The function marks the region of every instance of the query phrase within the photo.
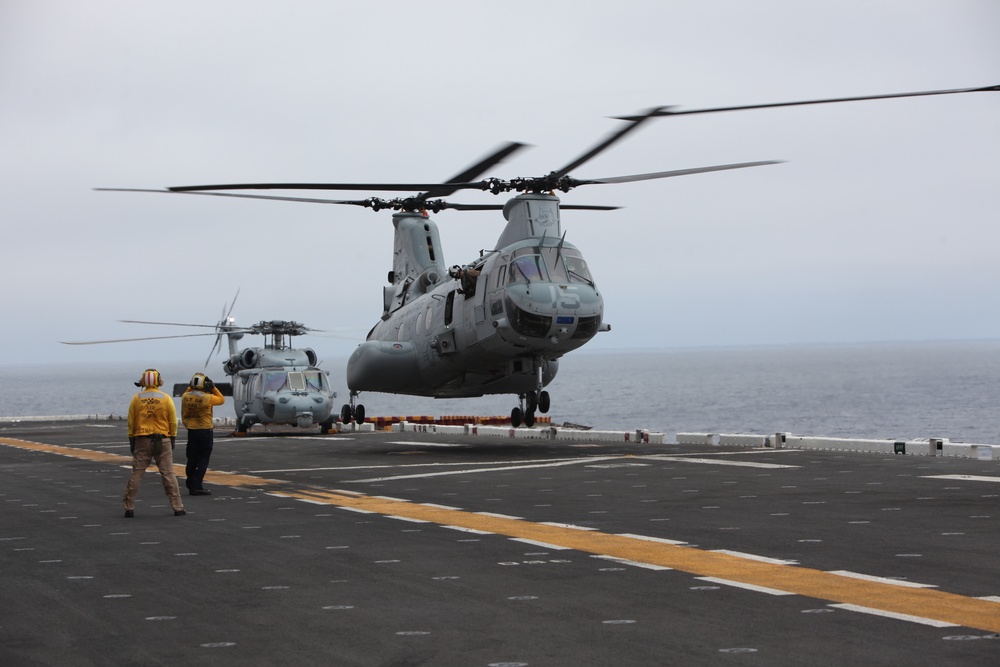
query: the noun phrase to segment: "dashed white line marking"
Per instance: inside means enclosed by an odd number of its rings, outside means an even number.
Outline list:
[[[672,568],[620,558],[611,556],[601,555],[592,555],[593,558],[610,561],[615,563],[657,571],[664,571],[671,570]]]
[[[675,462],[696,463],[714,465],[745,467],[768,469],[776,469],[799,468],[800,466],[781,464],[776,464],[747,461],[730,461],[718,459],[697,458],[677,456],[651,455],[638,458]]]
[[[555,550],[567,550],[571,548],[542,542],[524,538],[508,538],[514,541],[516,541],[544,548]]]
[[[841,576],[863,580],[895,585],[903,587],[922,588],[937,588],[937,585],[922,584],[914,582],[883,577],[862,574],[844,570],[835,570],[828,573]]]
[[[458,531],[482,535],[491,535],[495,533],[492,533],[487,531],[483,531],[465,527],[448,525],[444,525],[441,527],[445,528]]]
[[[797,565],[799,561],[791,560],[784,560],[761,556],[737,551],[722,549],[712,550],[715,553],[725,554],[749,560],[751,560],[779,565]]]
[[[751,584],[712,577],[696,577],[700,580],[719,584],[777,596],[783,596],[794,595],[794,593]]]
[[[618,534],[619,536],[648,541],[674,545],[684,545],[688,544],[687,542],[656,537],[627,533],[621,533],[623,534]]]
[[[941,479],[967,481],[975,481],[1000,483],[1000,477],[967,475],[931,475],[929,476],[922,476],[926,479]]]
[[[610,460],[619,457],[589,457],[585,458],[543,462],[524,465],[507,466],[484,468],[472,468],[406,475],[402,475],[351,480],[347,480],[343,483],[364,483],[388,481],[445,476],[462,475],[528,469],[558,467],[570,465],[590,463],[605,460]]]
[[[939,628],[958,627],[956,624],[949,623],[928,618],[891,612],[846,603],[844,604],[832,604],[831,607],[878,616],[917,623]]]

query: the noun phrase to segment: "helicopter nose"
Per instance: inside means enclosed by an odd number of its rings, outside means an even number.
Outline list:
[[[292,421],[297,422],[299,426],[308,425],[326,419],[329,415],[331,408],[331,401],[325,401],[322,397],[305,395],[284,395],[277,399],[275,420]]]
[[[509,289],[505,300],[506,324],[522,337],[545,340],[553,345],[567,340],[585,342],[595,335],[600,329],[603,316],[603,299],[594,287],[587,285],[567,285],[556,283],[534,283],[529,286]]]

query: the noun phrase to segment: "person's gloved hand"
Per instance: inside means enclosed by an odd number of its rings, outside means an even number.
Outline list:
[[[176,437],[170,437],[171,449],[173,451],[175,447],[176,441]]]
[[[134,453],[136,442],[136,438],[134,437],[130,437],[128,438],[129,442],[130,452],[134,455]]]
[[[204,387],[206,392],[212,392],[215,386],[214,381],[207,377],[205,378]]]

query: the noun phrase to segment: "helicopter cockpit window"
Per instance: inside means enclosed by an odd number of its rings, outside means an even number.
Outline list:
[[[550,275],[550,281],[555,282],[564,283],[570,281],[564,261],[565,249],[550,247],[540,248]]]
[[[535,282],[548,281],[547,271],[540,255],[536,253],[538,249],[522,249],[511,262],[510,277],[510,283],[530,283]]]
[[[593,286],[594,282],[587,265],[584,259],[580,256],[572,254],[565,254],[564,256],[566,269],[571,282],[585,282]]]
[[[276,392],[280,390],[285,386],[287,379],[287,374],[283,371],[268,371],[264,373],[262,392]]]
[[[324,376],[322,372],[318,371],[304,371],[303,375],[305,382],[307,391],[319,392],[324,390]]]
[[[306,391],[306,383],[303,372],[295,371],[288,373],[288,385],[290,390],[295,391]]]

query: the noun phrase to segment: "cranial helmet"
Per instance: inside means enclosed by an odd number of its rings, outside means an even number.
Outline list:
[[[139,386],[149,388],[158,387],[163,385],[163,380],[158,370],[150,368],[144,371],[139,382],[135,383]]]
[[[194,389],[199,390],[205,390],[206,386],[205,385],[207,377],[202,373],[195,373],[192,377],[190,382],[190,386]]]

